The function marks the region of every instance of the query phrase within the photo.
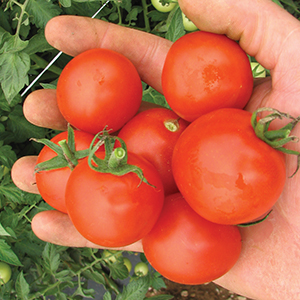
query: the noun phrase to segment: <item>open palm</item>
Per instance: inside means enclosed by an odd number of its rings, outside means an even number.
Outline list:
[[[239,40],[242,48],[250,55],[255,57],[263,66],[271,71],[271,77],[256,82],[252,97],[247,106],[246,110],[253,111],[259,107],[272,107],[295,116],[300,115],[300,22],[269,0],[256,1],[254,6],[252,0],[201,0],[181,0],[179,3],[184,13],[197,25],[199,29],[224,34],[235,40]],[[251,298],[264,300],[291,299],[300,299],[300,271],[299,267],[300,261],[300,173],[292,178],[288,179],[284,190],[268,219],[261,223],[251,227],[241,229],[243,244],[241,256],[234,268],[215,282],[233,291]],[[158,91],[162,93],[160,78],[165,56],[172,42],[156,36],[87,18],[65,16],[52,19],[46,27],[46,36],[50,44],[66,53],[74,56],[88,49],[99,47],[108,48],[122,53],[132,61],[138,70],[142,79]],[[83,247],[98,247],[80,236],[71,223],[67,215],[54,211],[48,211],[36,215],[32,223],[32,227],[37,236],[46,241],[63,245]],[[24,113],[28,120],[36,125],[62,130],[66,129],[66,122],[58,111],[54,90],[40,90],[29,95],[24,104]],[[38,194],[33,173],[36,157],[24,157],[16,162],[12,171],[13,180],[20,189]],[[287,157],[287,175],[292,174],[296,167],[296,157]],[[142,251],[141,243],[137,242],[125,249],[136,251]],[[300,137],[300,125],[294,129],[293,134]],[[288,147],[296,149],[297,143]]]

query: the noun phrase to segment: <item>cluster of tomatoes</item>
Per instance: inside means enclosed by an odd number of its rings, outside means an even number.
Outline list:
[[[69,62],[60,75],[57,86],[58,107],[70,125],[68,131],[59,134],[50,141],[42,141],[46,145],[40,153],[37,166],[36,183],[43,198],[54,208],[68,214],[77,230],[87,239],[104,247],[121,247],[142,240],[144,252],[151,265],[166,278],[183,284],[199,284],[211,281],[223,275],[234,266],[240,254],[242,242],[237,224],[248,223],[260,218],[269,212],[281,193],[285,182],[285,167],[284,154],[274,149],[256,135],[253,125],[257,124],[257,117],[243,109],[252,95],[253,79],[249,59],[237,43],[221,35],[198,31],[184,36],[174,43],[167,54],[162,74],[162,86],[164,95],[171,109],[155,106],[142,102],[142,82],[133,64],[123,55],[107,49],[93,49],[78,55]]]

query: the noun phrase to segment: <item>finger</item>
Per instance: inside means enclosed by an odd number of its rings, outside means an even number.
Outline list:
[[[137,30],[127,28],[99,20],[85,17],[63,16],[52,18],[48,23],[45,30],[46,38],[51,45],[69,55],[74,56],[86,50],[93,48],[107,48],[121,53],[131,60],[137,69],[140,75],[142,80],[160,92],[162,91],[160,77],[165,57],[170,46],[171,42],[163,38]]]
[[[67,123],[60,112],[57,104],[56,97],[56,90],[52,89],[44,89],[42,90],[37,90],[33,92],[26,98],[24,103],[23,108],[24,115],[28,121],[37,126],[59,130],[67,130]]]
[[[75,228],[67,214],[62,213],[58,211],[53,210],[51,211],[45,211],[37,214],[34,217],[31,224],[33,232],[35,233],[37,237],[44,241],[52,243],[59,245],[71,247],[81,247],[104,248],[100,246],[90,242],[83,237]],[[142,252],[141,242],[140,241],[125,247],[118,248],[118,250],[134,251],[138,252]]]
[[[32,193],[39,194],[38,187],[37,189],[36,182],[34,172],[34,168],[36,164],[37,157],[35,156],[25,156],[16,161],[13,166],[11,172],[11,176],[13,181],[18,188],[27,192]]]
[[[291,49],[295,36],[299,37],[299,22],[286,11],[270,0],[255,1],[255,5],[252,0],[234,1],[236,0],[205,0],[200,2],[193,0],[179,0],[180,7],[183,11],[200,29],[226,35],[235,40],[239,40],[242,48],[251,56],[255,56],[260,63],[266,68],[273,70],[282,53],[283,49]],[[297,57],[299,52],[297,48]]]

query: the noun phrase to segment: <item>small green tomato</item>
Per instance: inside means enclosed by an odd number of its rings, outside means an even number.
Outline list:
[[[196,31],[198,29],[194,23],[192,21],[188,19],[184,13],[182,13],[182,17],[184,29],[187,31]]]
[[[143,262],[140,262],[136,264],[134,270],[134,274],[139,277],[145,276],[147,275],[149,271],[148,266],[147,264]]]
[[[130,272],[132,268],[132,264],[130,260],[128,258],[124,257],[123,260],[125,266],[127,267],[128,271],[129,272]]]
[[[168,4],[166,0],[151,0],[151,2],[155,9],[160,12],[170,12],[176,6],[177,2],[176,0],[170,1]],[[167,3],[164,3],[165,2]]]
[[[253,74],[254,77],[257,78],[262,78],[266,77],[266,72],[265,68],[258,63],[256,62],[251,62],[251,67]]]
[[[121,257],[122,255],[123,254],[119,251],[115,250],[103,250],[102,255],[102,257],[106,263],[111,264],[116,262],[118,257]]]
[[[12,273],[11,268],[8,264],[4,262],[0,262],[0,282],[1,280],[0,284],[6,283],[10,280],[11,276]]]

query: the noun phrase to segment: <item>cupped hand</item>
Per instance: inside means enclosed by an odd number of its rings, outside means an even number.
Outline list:
[[[300,115],[300,30],[300,22],[270,0],[253,1],[249,0],[201,0],[178,0],[183,12],[202,30],[223,34],[235,40],[239,40],[242,48],[271,72],[271,77],[256,81],[252,97],[245,109],[253,111],[259,107],[272,107],[296,117]],[[268,219],[261,223],[241,230],[243,245],[241,256],[236,265],[225,275],[215,282],[235,292],[250,298],[263,300],[298,299],[300,294],[300,271],[299,267],[300,261],[300,197],[299,172],[294,177],[287,179],[285,189]],[[153,35],[92,19],[82,17],[60,16],[51,20],[46,26],[46,37],[51,45],[68,54],[74,56],[88,49],[98,47],[108,48],[122,53],[134,63],[142,79],[158,91],[162,93],[160,80],[163,63],[171,42]],[[31,222],[34,233],[43,240],[62,245],[84,247],[98,247],[82,238],[72,225],[67,215],[54,211],[38,213]],[[38,90],[29,95],[24,104],[24,114],[29,121],[38,126],[64,130],[67,124],[59,112],[56,102],[55,90]],[[15,163],[12,172],[13,180],[18,187],[29,192],[38,193],[34,183],[33,171],[36,157],[23,157]],[[288,175],[293,173],[296,167],[296,157],[286,157]],[[125,249],[134,251],[142,251],[141,243],[139,242]],[[300,136],[300,125],[293,130],[293,135]],[[299,150],[299,146],[295,144],[288,147]]]

